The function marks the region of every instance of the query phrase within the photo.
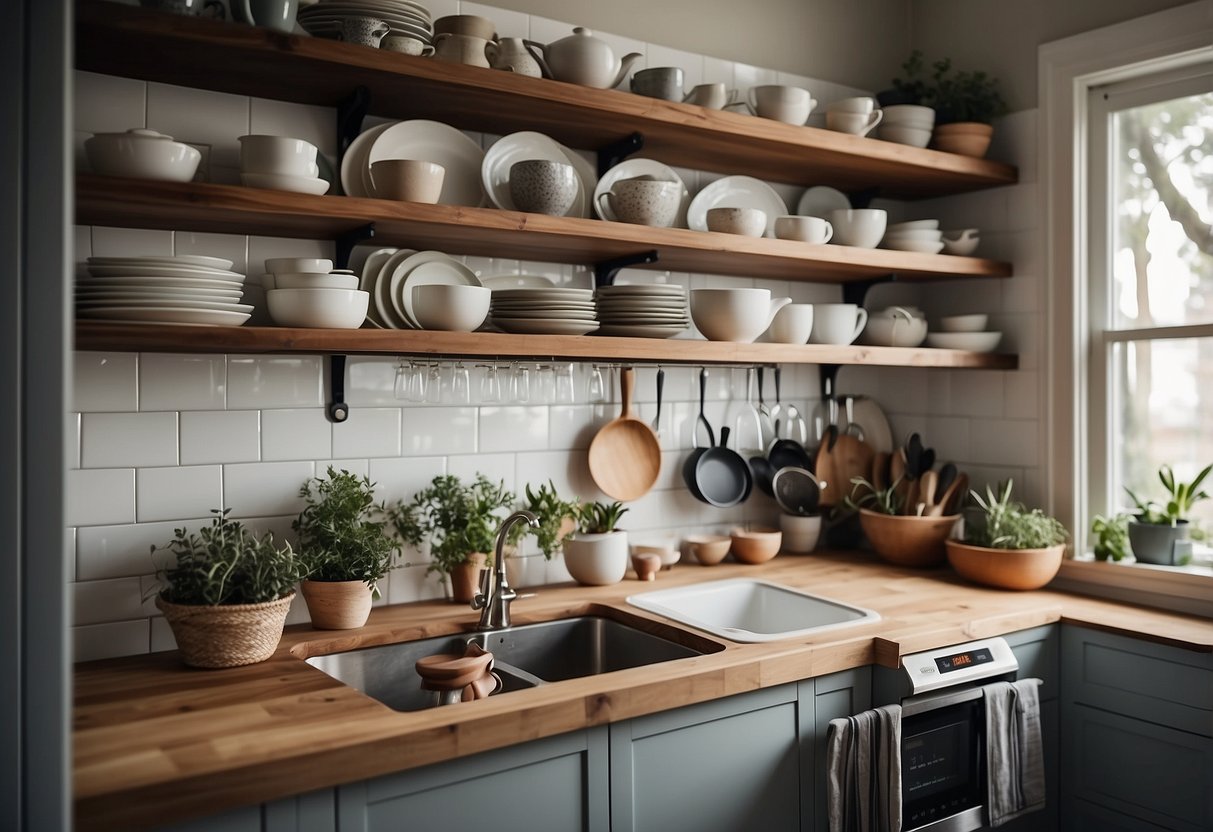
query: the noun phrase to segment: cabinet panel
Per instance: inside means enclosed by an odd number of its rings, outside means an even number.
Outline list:
[[[734,832],[739,829],[792,830],[800,829],[802,783],[807,782],[798,736],[801,725],[796,685],[786,685],[611,725],[611,827],[614,832],[665,832],[678,829],[693,829],[697,832]]]
[[[1069,800],[1063,808],[1063,821],[1065,832],[1167,832],[1166,828],[1129,816],[1116,813],[1096,804],[1080,800]]]
[[[814,701],[812,827],[819,832],[829,832],[827,809],[827,778],[826,773],[827,733],[830,720],[855,714],[872,707],[872,670],[869,666],[832,674],[812,680],[814,691]]]
[[[1059,827],[1060,807],[1060,754],[1059,717],[1060,703],[1055,700],[1041,702],[1041,719],[1043,751],[1046,785],[1046,804],[1044,809],[1024,816],[1001,827],[1002,832],[1055,832],[1060,828],[1070,832],[1072,828],[1068,826]]]
[[[335,811],[336,807],[335,790],[325,789],[260,805],[244,807],[213,816],[161,828],[161,832],[334,832],[336,825]]]
[[[1019,664],[1018,678],[1040,678],[1044,682],[1037,691],[1042,702],[1058,698],[1060,682],[1060,626],[1053,624],[1013,633],[1004,636],[1016,657]]]

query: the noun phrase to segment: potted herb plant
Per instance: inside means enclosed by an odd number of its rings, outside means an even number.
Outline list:
[[[970,494],[980,513],[967,524],[965,542],[950,540],[946,543],[948,560],[958,573],[975,582],[1006,589],[1026,590],[1040,588],[1053,579],[1060,567],[1068,534],[1061,523],[1038,508],[1028,509],[1020,503],[1011,500],[1013,481],[1008,479],[997,493],[988,485],[984,496],[974,490]]]
[[[434,478],[430,486],[418,492],[410,503],[399,502],[389,510],[391,520],[402,540],[416,547],[430,540],[430,560],[426,573],[439,573],[449,582],[451,600],[462,603],[470,602],[477,591],[481,570],[490,564],[496,529],[506,509],[514,503],[516,497],[501,483],[494,484],[482,474],[477,474],[475,481],[466,487],[455,475],[441,475]]]
[[[1200,487],[1213,468],[1212,464],[1200,471],[1192,481],[1187,483],[1178,481],[1170,465],[1162,465],[1157,474],[1168,496],[1166,504],[1161,506],[1151,501],[1142,501],[1132,490],[1126,489],[1139,511],[1128,523],[1128,534],[1132,551],[1137,561],[1154,564],[1171,565],[1177,562],[1176,544],[1189,539],[1191,530],[1189,514],[1193,504],[1210,496]]]
[[[944,543],[956,525],[959,515],[943,516],[920,516],[903,514],[902,496],[899,490],[900,480],[883,489],[878,489],[862,476],[852,479],[852,491],[845,501],[846,506],[858,512],[861,529],[877,554],[886,561],[902,566],[927,567],[942,563],[945,558]]]
[[[1098,515],[1092,519],[1091,532],[1094,538],[1093,553],[1096,560],[1119,562],[1128,556],[1130,552],[1128,525],[1129,517],[1121,512],[1109,518]]]
[[[176,529],[174,538],[163,547],[150,547],[154,563],[157,550],[171,553],[174,562],[157,566],[158,589],[155,601],[171,628],[185,664],[202,668],[226,668],[261,662],[271,657],[279,643],[296,584],[307,573],[304,565],[287,542],[277,546],[270,532],[258,537],[228,516],[230,509],[214,510],[212,523],[195,534],[188,534],[185,528]]]
[[[588,502],[577,507],[576,516],[578,526],[576,532],[564,539],[563,546],[566,566],[571,576],[581,584],[596,586],[615,584],[622,580],[627,571],[629,554],[626,531],[617,528],[618,522],[628,509],[619,502],[610,503]]]
[[[993,133],[992,120],[1006,112],[1007,108],[1000,91],[998,80],[981,71],[958,71],[952,74],[950,58],[934,63],[934,84],[931,100],[937,114],[933,140],[934,147],[941,150],[979,158],[987,153]]]
[[[515,548],[526,533],[534,534],[541,552],[546,560],[551,561],[561,549],[563,540],[577,528],[576,517],[579,503],[562,499],[550,480],[534,489],[529,483],[524,490],[525,500],[518,503],[517,508],[528,510],[539,517],[540,525],[536,530],[524,524],[517,524],[510,531],[510,544]],[[509,582],[513,586],[523,586],[521,574],[510,574],[511,564],[521,559],[509,556],[506,563]]]
[[[374,503],[374,486],[366,476],[359,477],[345,470],[338,472],[329,466],[326,478],[316,477],[305,482],[299,493],[307,505],[291,526],[299,536],[300,552],[310,575],[300,586],[314,627],[325,629],[350,629],[364,626],[369,615],[373,599],[379,597],[378,583],[394,565],[400,547],[387,533],[383,509]]]

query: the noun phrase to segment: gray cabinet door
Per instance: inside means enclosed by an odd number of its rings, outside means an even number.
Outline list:
[[[402,832],[408,830],[492,830],[496,832],[605,832],[609,827],[607,737],[605,727],[566,734],[410,771],[343,786],[338,789],[338,829],[342,832]]]
[[[611,827],[614,832],[670,832],[675,829],[702,832],[735,832],[748,829],[777,832],[801,829],[801,788],[810,781],[810,761],[798,738],[813,725],[798,699],[798,685],[789,684],[610,725],[611,801]]]
[[[1060,627],[1056,623],[1004,635],[1005,639],[1011,647],[1019,665],[1018,678],[1040,678],[1043,683],[1037,691],[1042,702],[1058,698],[1061,680],[1060,665]]]
[[[336,798],[334,789],[324,789],[268,803],[239,808],[217,815],[163,827],[160,832],[333,832],[336,828]]]
[[[1168,832],[1167,828],[1160,826],[1126,815],[1119,814],[1096,804],[1077,800],[1068,802],[1064,816],[1064,829],[1068,832]]]
[[[1060,704],[1058,700],[1053,699],[1041,702],[1041,716],[1042,738],[1046,785],[1046,804],[1044,809],[1021,817],[999,828],[1000,832],[1054,832],[1060,828],[1072,832],[1072,826],[1059,826],[1060,810],[1060,754],[1059,718]]]
[[[869,666],[832,674],[801,683],[802,687],[811,687],[813,692],[813,728],[812,749],[813,767],[811,800],[806,799],[811,811],[811,823],[806,821],[805,828],[828,832],[826,759],[828,726],[831,719],[840,718],[859,713],[872,707],[872,671]]]

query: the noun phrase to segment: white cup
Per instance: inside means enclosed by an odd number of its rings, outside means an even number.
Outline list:
[[[707,210],[705,220],[709,230],[715,232],[729,233],[755,237],[763,236],[767,227],[767,217],[765,212],[760,209],[743,207],[715,207]]]
[[[439,201],[445,176],[445,167],[432,161],[404,159],[385,159],[373,163],[370,167],[373,194],[378,198],[421,203],[434,204]]]
[[[752,113],[759,116],[795,125],[803,125],[817,102],[812,97],[808,90],[798,87],[783,85],[763,85],[750,88],[747,96],[747,103]]]
[[[316,161],[317,147],[304,140],[272,135],[246,135],[239,137],[241,152],[241,171],[247,173],[270,174],[314,178],[318,177],[319,169]]]
[[[334,267],[333,260],[321,258],[304,258],[288,257],[286,258],[270,258],[263,261],[266,273],[277,274],[283,273],[287,274],[308,273],[329,274]]]
[[[781,513],[780,518],[780,527],[783,534],[781,550],[785,552],[794,553],[807,553],[813,551],[817,544],[820,536],[822,521],[821,515],[800,516]]]
[[[805,303],[793,303],[785,306],[776,313],[767,333],[770,341],[775,343],[801,345],[808,343],[813,326],[814,314],[814,305]]]
[[[816,304],[814,308],[814,318],[809,342],[817,344],[848,345],[854,342],[866,325],[868,316],[867,310],[854,304],[842,303]]]
[[[833,228],[830,222],[819,217],[792,215],[777,217],[774,226],[774,233],[777,238],[792,240],[815,244],[823,244],[829,241],[833,235]]]
[[[827,112],[851,113],[869,116],[876,107],[876,103],[874,99],[870,97],[862,96],[860,97],[852,97],[839,100],[832,102],[827,106]]]
[[[830,212],[830,221],[833,228],[833,236],[832,240],[834,244],[866,248],[875,248],[884,236],[887,222],[887,212],[882,209],[836,209]]]
[[[880,123],[884,111],[877,109],[868,114],[837,111],[826,111],[826,124],[828,129],[855,135],[865,136]]]
[[[692,104],[711,109],[722,109],[729,102],[730,92],[722,82],[695,85],[684,99],[684,103]]]

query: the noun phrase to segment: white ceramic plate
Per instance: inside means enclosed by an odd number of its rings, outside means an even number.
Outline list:
[[[434,251],[413,252],[401,260],[398,255],[394,256],[384,265],[379,280],[380,286],[387,281],[387,294],[396,317],[402,319],[406,327],[419,328],[413,310],[413,290],[416,286],[435,283],[450,285],[463,285],[480,286],[479,281],[472,270],[442,252]]]
[[[535,300],[570,299],[588,301],[593,300],[593,290],[561,287],[551,287],[553,288],[530,289],[493,289],[493,300]]]
[[[370,294],[372,301],[368,306],[368,319],[375,327],[386,328],[386,324],[380,315],[375,302],[376,294],[376,283],[380,270],[385,262],[399,250],[395,248],[380,248],[369,253],[362,266],[359,285],[359,289]]]
[[[271,174],[247,173],[241,173],[241,179],[243,184],[248,187],[277,190],[315,195],[323,195],[330,189],[330,183],[324,179],[318,178]]]
[[[299,21],[299,25],[310,34],[319,37],[335,37],[340,30],[343,18],[351,16],[367,16],[382,20],[390,26],[388,35],[401,35],[418,39],[427,44],[431,42],[432,34],[431,28],[418,20],[389,13],[380,13],[369,11],[329,15],[323,14],[312,15]]]
[[[244,294],[242,289],[227,290],[211,289],[184,289],[180,290],[161,288],[142,289],[138,287],[111,289],[81,289],[75,292],[76,299],[103,299],[126,298],[137,299],[160,298],[184,298],[200,300],[238,300]]]
[[[180,277],[188,278],[223,279],[244,281],[244,276],[232,271],[189,266],[151,266],[131,265],[123,266],[89,265],[89,272],[92,277],[157,277],[169,279]]]
[[[558,302],[526,302],[524,303],[495,303],[491,305],[492,309],[501,313],[515,312],[524,314],[531,310],[542,310],[561,309],[579,312],[588,311],[592,312],[596,311],[596,306],[592,303]]]
[[[502,310],[493,312],[494,319],[504,318],[508,320],[575,320],[580,321],[585,320],[592,321],[596,320],[595,310],[537,309],[523,311],[512,311]]]
[[[123,288],[128,287],[165,288],[242,289],[243,280],[234,280],[211,278],[172,278],[141,276],[119,276],[115,277],[81,278],[77,279],[77,288]]]
[[[662,296],[687,296],[688,292],[687,288],[676,284],[614,284],[600,287],[595,291],[604,296],[629,295]]]
[[[362,169],[363,183],[367,195],[374,194],[369,185],[369,168],[374,162],[389,159],[413,159],[429,161],[443,165],[446,171],[438,204],[480,207],[486,202],[480,178],[480,171],[484,156],[482,149],[461,131],[439,122],[427,120],[411,120],[392,124],[373,140]]]
[[[673,227],[687,228],[687,214],[691,199],[688,189],[682,179],[671,167],[655,160],[640,158],[630,158],[614,166],[604,174],[593,191],[592,206],[596,215],[603,220],[616,221],[616,217],[608,205],[604,206],[600,203],[600,195],[607,192],[617,181],[644,176],[651,176],[660,180],[677,182],[681,189],[680,205]]]
[[[509,172],[513,165],[521,161],[538,160],[567,163],[573,165],[578,177],[578,194],[564,216],[589,218],[589,204],[591,189],[587,189],[584,171],[574,161],[571,152],[554,140],[543,134],[531,131],[523,131],[502,137],[485,152],[481,168],[481,182],[490,200],[496,207],[505,210],[518,210],[512,200],[509,187]]]
[[[100,320],[132,322],[224,325],[239,326],[250,318],[250,313],[170,307],[151,308],[135,307],[109,307],[102,309],[78,310],[77,317]]]
[[[812,216],[828,219],[831,211],[841,209],[849,209],[851,205],[848,197],[836,189],[826,186],[817,186],[808,188],[800,198],[797,207],[797,215]]]
[[[938,219],[920,219],[922,220],[907,221],[887,225],[886,233],[894,233],[902,231],[933,230],[938,230],[940,222]]]
[[[597,335],[616,337],[630,337],[663,339],[672,337],[686,331],[687,327],[677,326],[643,325],[604,324],[596,331]]]
[[[130,265],[143,266],[198,267],[211,270],[230,271],[234,265],[233,261],[221,258],[197,255],[177,255],[175,256],[111,257],[89,257],[87,261],[90,265],[94,264],[100,266],[126,266]]]
[[[103,299],[76,299],[77,309],[132,308],[181,308],[214,310],[251,313],[254,307],[250,305],[242,304],[231,301],[193,300],[182,298],[166,298],[162,299],[139,299],[120,302]]]
[[[342,158],[340,168],[340,180],[344,193],[349,196],[364,198],[372,196],[364,187],[364,173],[368,168],[367,156],[375,140],[393,125],[389,123],[373,127],[365,131],[355,138]]]
[[[555,286],[553,281],[547,277],[516,274],[511,275],[498,275],[480,279],[482,284],[497,292],[502,289],[521,288],[546,288]]]
[[[728,176],[708,184],[690,203],[687,217],[688,225],[692,230],[707,231],[706,214],[709,209],[717,207],[737,207],[756,208],[766,212],[767,224],[766,237],[774,237],[774,225],[777,218],[788,213],[787,207],[780,196],[766,183],[749,176]]]
[[[308,6],[301,6],[298,15],[303,16],[338,9],[350,9],[354,11],[367,11],[394,12],[416,16],[426,20],[432,20],[432,15],[428,8],[410,0],[320,0],[322,1]]]
[[[594,321],[570,320],[555,319],[550,320],[514,319],[506,318],[494,318],[493,323],[505,332],[522,334],[584,335],[599,329],[599,324]]]
[[[398,265],[417,253],[414,249],[402,249],[391,255],[383,262],[373,280],[372,305],[378,314],[380,320],[386,328],[397,329],[407,329],[412,327],[396,311],[392,303],[390,289],[391,275]]]

